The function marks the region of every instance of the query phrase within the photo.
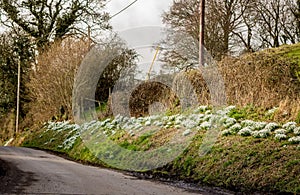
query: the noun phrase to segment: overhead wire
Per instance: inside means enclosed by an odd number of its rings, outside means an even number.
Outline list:
[[[138,1],[139,0],[136,0],[134,1],[128,5],[118,12],[112,15],[109,19],[111,19],[118,15],[129,8],[130,7]]]

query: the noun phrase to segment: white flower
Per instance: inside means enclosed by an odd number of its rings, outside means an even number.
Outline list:
[[[275,107],[267,111],[266,115],[269,116],[275,113],[278,109],[278,107]]]
[[[270,131],[272,131],[280,127],[277,123],[271,122],[273,123],[269,123],[265,126],[265,130],[266,129]]]
[[[242,126],[241,125],[237,123],[237,124],[234,125],[229,128],[229,131],[234,134],[235,134],[241,130],[242,128]]]
[[[232,134],[232,132],[228,129],[224,130],[221,132],[222,137],[223,136],[233,135]]]
[[[286,134],[287,132],[287,130],[283,129],[277,129],[276,131],[275,129],[275,134]]]
[[[294,122],[288,122],[286,123],[281,127],[287,130],[288,132],[292,132],[296,127],[296,124],[298,123]]]
[[[294,129],[294,134],[296,135],[300,135],[300,127],[298,127]]]
[[[284,134],[276,134],[275,137],[276,140],[283,140],[287,139],[287,136]]]
[[[203,117],[203,121],[208,121],[214,116],[212,114],[208,114]]]
[[[235,124],[236,124],[237,120],[236,122],[236,119],[232,118],[227,118],[224,124],[224,127],[228,128]]]
[[[300,143],[300,136],[295,136],[297,137],[292,137],[287,140],[290,142],[296,144]]]
[[[163,126],[163,123],[159,121],[155,121],[153,124],[154,126],[158,126],[159,127]]]
[[[248,127],[246,127],[242,129],[238,132],[238,135],[245,136],[250,136],[252,133],[252,129]]]
[[[255,122],[253,127],[255,131],[256,130],[260,130],[264,128],[267,124],[266,122]]]
[[[222,110],[218,110],[217,113],[217,114],[222,115],[226,115],[232,110],[236,108],[235,106],[229,106],[227,107]]]
[[[241,125],[244,127],[248,127],[246,126],[250,127],[254,127],[254,126],[256,122],[255,122],[251,120],[245,120],[241,122]]]
[[[151,125],[151,121],[146,121],[145,124],[145,126],[150,126]]]
[[[198,112],[204,112],[208,110],[209,109],[208,106],[200,106],[195,110]]]
[[[182,120],[182,125],[187,128],[194,128],[198,125],[197,121],[188,119],[187,119],[183,121]]]
[[[254,131],[252,132],[252,136],[256,138],[265,138],[269,136],[270,132],[266,130],[261,130],[259,131]]]
[[[225,115],[224,117],[223,115],[220,119],[220,123],[226,124],[224,123],[228,120],[227,119],[231,118],[229,117]]]
[[[200,127],[203,129],[207,129],[206,130],[212,127],[211,126],[212,124],[210,122],[204,121],[205,122],[201,123]]]
[[[205,115],[209,115],[212,114],[211,110],[207,110],[205,113]]]
[[[183,132],[183,136],[187,136],[191,134],[192,131],[189,129],[188,129]]]

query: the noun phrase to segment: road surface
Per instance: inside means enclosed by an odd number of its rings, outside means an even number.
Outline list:
[[[196,194],[183,189],[148,180],[141,180],[131,176],[125,175],[122,173],[100,168],[79,164],[47,153],[42,151],[25,148],[5,147],[0,147],[0,194],[98,194],[119,195],[123,194],[138,195],[145,195],[149,194],[153,195],[157,194],[158,195],[168,194],[175,195]]]

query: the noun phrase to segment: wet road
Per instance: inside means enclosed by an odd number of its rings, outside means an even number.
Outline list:
[[[0,173],[0,194],[84,194],[100,194],[119,195],[123,194],[138,195],[145,195],[149,194],[154,195],[172,194],[173,195],[196,194],[183,189],[148,180],[141,180],[131,176],[125,175],[122,173],[100,168],[79,164],[47,153],[42,151],[25,148],[5,147],[0,147],[0,157],[6,164],[2,165],[2,174]],[[8,171],[4,172],[6,168]]]

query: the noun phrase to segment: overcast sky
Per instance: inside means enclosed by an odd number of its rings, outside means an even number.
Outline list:
[[[172,5],[172,0],[139,0],[125,11],[113,18],[112,17],[111,23],[116,31],[120,31],[128,29],[128,28],[146,26],[151,26],[162,25],[161,21],[161,17],[162,13],[168,9]],[[112,0],[107,4],[107,9],[112,15],[116,13],[121,10],[135,0]]]
[[[138,1],[122,13],[111,19],[110,23],[113,27],[114,31],[119,32],[120,37],[125,40],[130,48],[134,48],[136,52],[140,55],[138,68],[141,72],[139,77],[143,78],[147,74],[150,65],[154,57],[155,51],[153,47],[141,48],[137,48],[138,46],[151,45],[156,45],[162,38],[162,32],[160,27],[163,27],[162,20],[162,15],[164,11],[167,11],[172,4],[173,0],[138,0]],[[111,0],[107,6],[107,11],[112,15],[118,12],[134,1],[135,0]],[[161,63],[156,60],[152,70],[158,73],[161,67]]]

